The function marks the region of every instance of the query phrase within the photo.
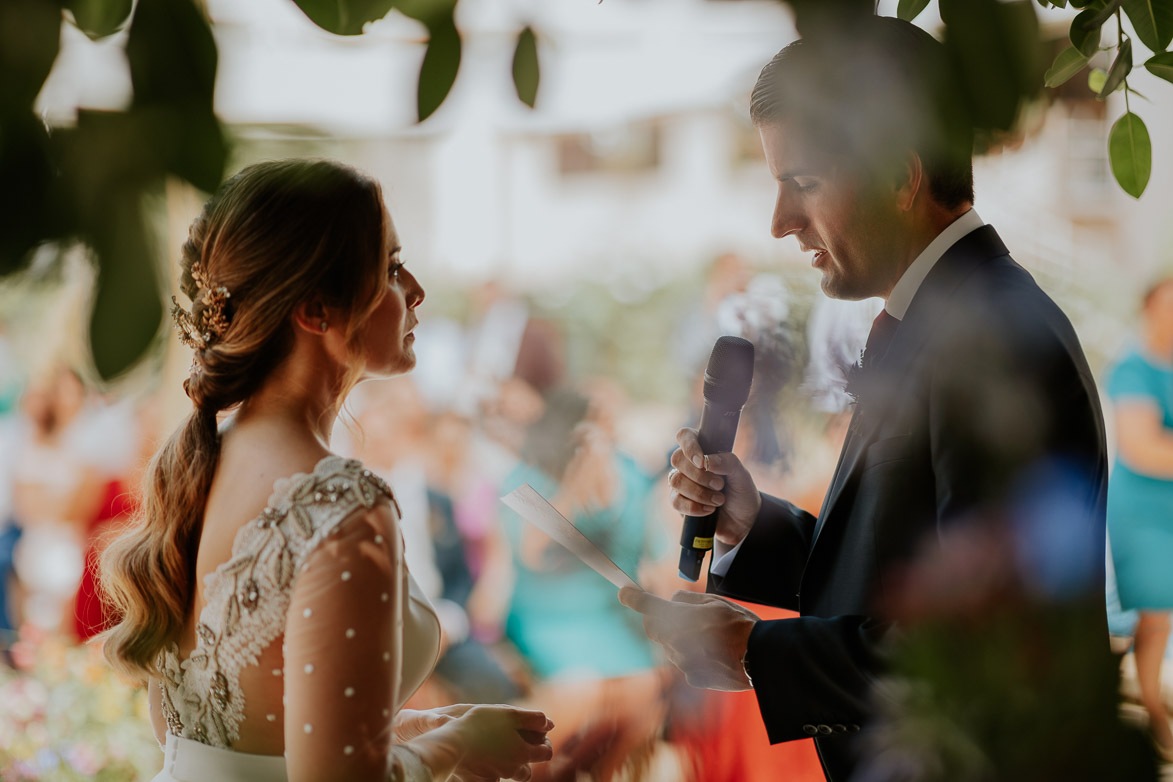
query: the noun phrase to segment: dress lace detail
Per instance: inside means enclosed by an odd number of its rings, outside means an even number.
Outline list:
[[[277,481],[266,508],[236,534],[231,558],[205,577],[207,603],[198,617],[196,645],[186,660],[180,660],[178,644],[172,643],[160,653],[157,663],[161,676],[162,710],[170,733],[217,747],[230,748],[238,737],[246,700],[238,683],[242,669],[257,664],[260,655],[285,629],[293,582],[314,549],[358,511],[371,508],[382,499],[390,500],[399,516],[399,509],[389,485],[357,461],[329,455],[318,463],[312,473],[301,473]]]

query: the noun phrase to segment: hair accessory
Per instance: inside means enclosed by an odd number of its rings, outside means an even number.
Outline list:
[[[193,307],[191,313],[183,308],[173,295],[171,313],[181,342],[194,349],[203,350],[222,337],[229,324],[227,308],[231,294],[225,286],[217,286],[211,283],[205,275],[200,262],[192,263],[190,273],[192,278],[202,295],[193,300]]]
[[[323,333],[327,331],[328,329],[328,324],[325,320],[320,323],[320,329]]]

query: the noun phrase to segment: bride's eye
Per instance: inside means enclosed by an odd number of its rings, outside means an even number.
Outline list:
[[[396,260],[391,263],[389,267],[388,274],[389,279],[397,279],[399,275],[399,271],[406,265],[401,261]]]

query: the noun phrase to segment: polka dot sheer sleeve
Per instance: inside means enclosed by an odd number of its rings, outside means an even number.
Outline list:
[[[384,502],[345,521],[308,555],[294,582],[286,624],[284,645],[285,711],[285,751],[290,781],[333,779],[374,780],[432,780],[437,759],[426,765],[420,749],[397,743],[392,729],[400,695],[403,654],[402,632],[408,587],[397,520],[392,505]]]

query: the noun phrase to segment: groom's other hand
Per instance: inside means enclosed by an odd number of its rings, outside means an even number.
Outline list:
[[[684,673],[689,685],[699,688],[739,692],[753,687],[745,671],[744,660],[750,633],[759,618],[752,612],[724,598],[716,596],[685,591],[677,591],[670,602],[641,590],[625,587],[619,591],[619,599],[622,604],[642,614],[646,633],[649,639],[663,646],[668,660]]]
[[[705,516],[719,508],[716,539],[730,547],[735,546],[743,540],[756,519],[761,507],[761,497],[750,474],[737,456],[730,452],[706,456],[700,446],[696,429],[683,428],[677,432],[676,438],[679,448],[672,453],[670,461],[673,468],[669,475],[674,510],[688,516]]]

